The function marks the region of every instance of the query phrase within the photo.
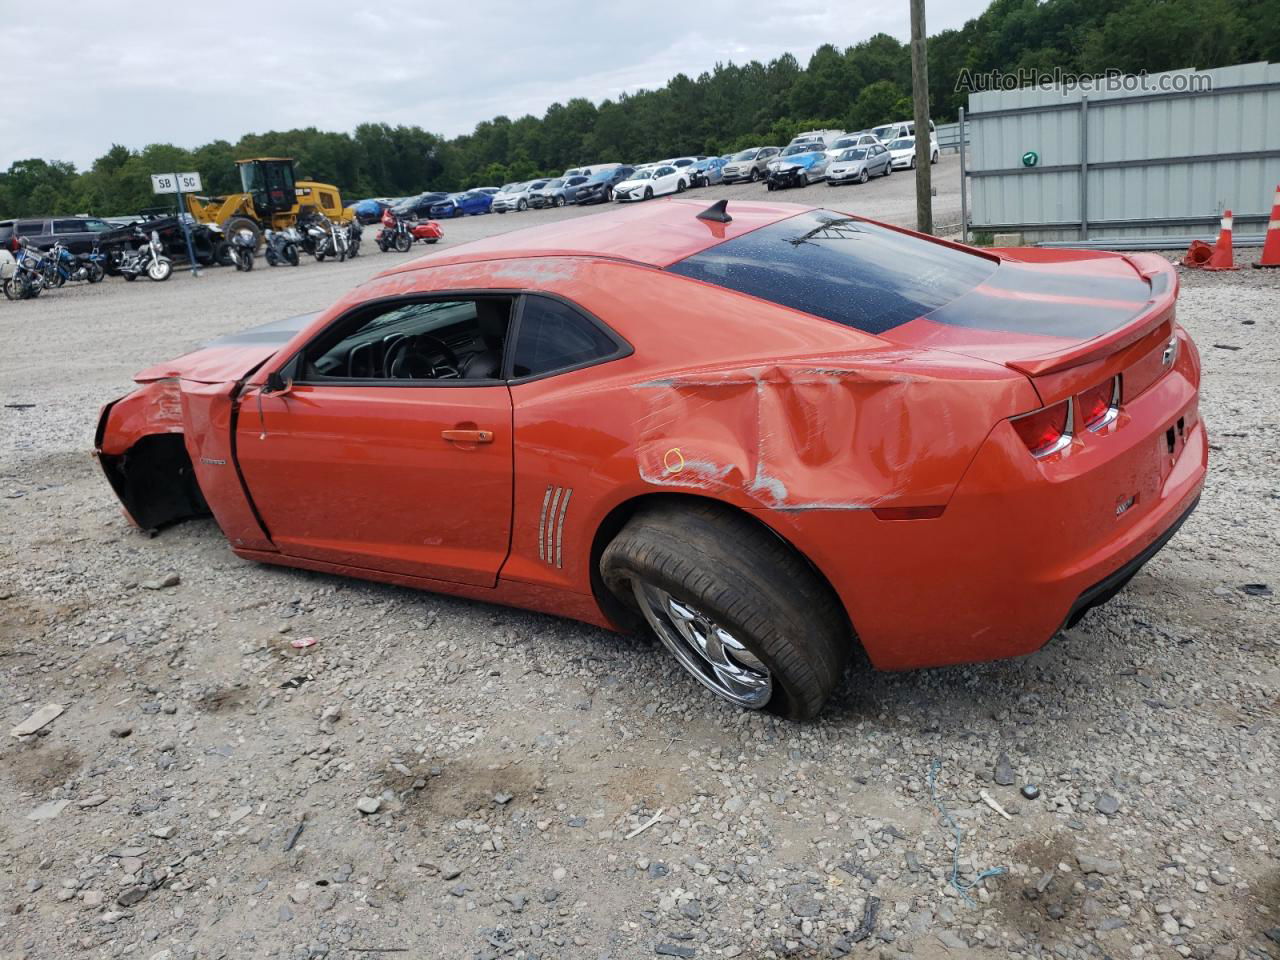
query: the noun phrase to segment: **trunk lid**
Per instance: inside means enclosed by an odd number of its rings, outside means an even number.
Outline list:
[[[1123,255],[1098,251],[1022,249],[992,251],[1002,258],[1000,264],[981,284],[923,316],[880,335],[905,345],[933,348],[998,363],[1029,377],[1046,406],[1121,373],[1126,397],[1136,396],[1163,372],[1162,355],[1172,336],[1178,281],[1170,262],[1155,254]]]

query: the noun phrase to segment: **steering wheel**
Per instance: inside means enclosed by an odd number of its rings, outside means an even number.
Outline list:
[[[456,354],[443,340],[430,334],[419,334],[402,338],[394,344],[384,360],[384,376],[389,379],[439,379],[460,378],[459,359]]]

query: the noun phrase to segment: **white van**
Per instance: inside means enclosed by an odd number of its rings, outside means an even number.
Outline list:
[[[870,132],[887,145],[895,140],[908,139],[914,139],[915,133],[915,126],[913,121],[899,121],[875,127]],[[939,158],[939,149],[936,137],[936,128],[934,122],[930,119],[929,124],[930,131],[931,163],[936,164]]]

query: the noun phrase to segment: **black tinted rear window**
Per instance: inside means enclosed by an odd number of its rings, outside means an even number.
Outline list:
[[[998,264],[986,258],[829,211],[811,211],[740,236],[673,264],[669,270],[875,334],[880,333],[928,313],[977,286],[993,272]]]

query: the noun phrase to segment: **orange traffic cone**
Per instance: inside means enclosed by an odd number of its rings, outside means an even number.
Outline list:
[[[1186,255],[1181,262],[1184,267],[1200,268],[1207,264],[1213,253],[1213,248],[1203,241],[1193,239]]]
[[[1221,270],[1226,271],[1238,269],[1234,264],[1232,245],[1232,230],[1233,218],[1231,210],[1225,210],[1221,219],[1220,232],[1212,254],[1204,266],[1206,270],[1217,271]]]
[[[1277,186],[1274,197],[1273,206],[1266,234],[1261,258],[1259,262],[1252,265],[1256,268],[1280,268],[1280,186]]]

